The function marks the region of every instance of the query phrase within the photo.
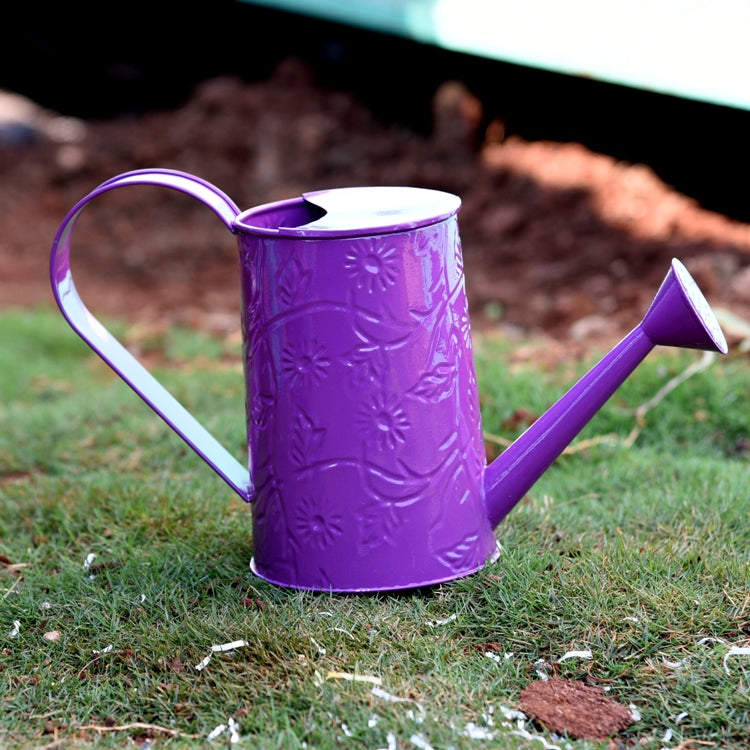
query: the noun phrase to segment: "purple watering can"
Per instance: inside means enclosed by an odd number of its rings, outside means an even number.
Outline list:
[[[78,334],[253,508],[253,571],[262,578],[282,586],[341,592],[391,590],[435,584],[472,573],[496,555],[494,529],[656,344],[727,352],[726,340],[706,301],[684,266],[675,260],[642,322],[490,465],[486,465],[457,220],[460,198],[444,192],[406,187],[362,187],[315,192],[241,212],[230,198],[211,184],[188,174],[163,169],[124,173],[100,185],[71,210],[58,231],[51,253],[51,281],[61,311]],[[116,187],[148,184],[167,187],[192,195],[214,210],[239,241],[249,471],[200,425],[89,312],[76,292],[68,258],[76,218],[93,198]]]

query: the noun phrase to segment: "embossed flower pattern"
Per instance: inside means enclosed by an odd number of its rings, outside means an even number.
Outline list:
[[[281,367],[283,374],[289,378],[292,387],[301,386],[307,387],[320,384],[327,374],[327,369],[331,363],[330,359],[326,356],[326,348],[314,340],[307,342],[302,342],[298,345],[289,345],[283,349],[281,359]]]
[[[357,418],[359,428],[364,434],[366,440],[380,450],[393,450],[400,444],[404,444],[406,440],[406,433],[410,426],[408,419],[402,407],[399,398],[393,395],[376,395],[365,399]]]
[[[321,551],[328,547],[343,533],[341,516],[337,514],[325,515],[322,502],[318,499],[304,498],[300,502],[296,510],[296,529],[298,533],[309,546]]]
[[[358,287],[363,288],[369,293],[378,290],[384,291],[395,284],[398,278],[399,270],[399,264],[395,247],[383,246],[377,246],[370,242],[353,245],[348,251],[345,258],[345,267],[350,277],[354,280]]]

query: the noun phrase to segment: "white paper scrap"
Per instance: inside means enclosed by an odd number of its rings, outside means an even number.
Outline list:
[[[208,655],[198,664],[195,666],[196,670],[200,671],[204,669],[209,663],[211,661],[211,657],[212,656]]]
[[[509,732],[510,735],[518,736],[531,741],[539,741],[546,750],[561,750],[560,746],[550,743],[543,737],[539,735],[533,735],[523,728]]]
[[[422,715],[425,716],[425,709],[417,702],[407,698],[402,698],[394,695],[376,686],[372,688],[371,693],[377,697],[389,702],[402,703],[410,703],[414,704]]]
[[[373,684],[377,686],[382,684],[381,678],[373,675],[362,675],[344,672],[329,671],[326,675],[326,680],[345,680],[357,682],[364,682]]]
[[[395,734],[389,731],[386,738],[388,743],[386,748],[382,748],[379,750],[397,750],[397,740]]]
[[[420,735],[415,734],[410,737],[410,741],[413,745],[421,750],[434,750],[434,748]]]
[[[241,738],[239,734],[239,724],[231,717],[230,717],[227,724],[221,724],[214,728],[207,736],[207,740],[213,740],[225,733],[229,733],[229,743],[234,744],[239,742]]]
[[[353,734],[346,723],[342,723],[341,726],[343,732],[346,737],[353,737]]]
[[[750,655],[750,647],[740,647],[733,646],[729,650],[724,657],[723,661],[725,670],[727,674],[730,674],[730,671],[727,665],[727,661],[730,656],[737,656]]]
[[[12,629],[9,634],[9,638],[15,638],[19,636],[21,623],[17,620],[14,620]]]
[[[641,721],[641,715],[636,706],[632,702],[628,706],[632,718],[635,723]]]
[[[671,728],[667,728],[661,740],[662,743],[667,743],[671,741],[673,735],[673,731]]]
[[[240,741],[239,728],[237,723],[231,716],[228,720],[228,730],[230,734],[230,743],[234,744]]]
[[[547,681],[549,678],[546,672],[550,667],[549,663],[542,659],[538,659],[534,664],[535,670],[539,678],[543,681]]]
[[[484,652],[484,655],[492,660],[497,663],[501,663],[502,659],[497,653],[493,652]]]
[[[567,652],[557,660],[559,664],[560,663],[566,660],[573,658],[592,659],[593,657],[591,650],[575,650],[573,651],[569,651]]]
[[[431,627],[438,627],[443,626],[457,619],[457,615],[454,613],[447,618],[441,620],[435,621],[427,621],[427,624]]]
[[[374,716],[371,716],[367,723],[368,728],[374,728],[377,724],[379,720],[378,716],[376,715],[372,715]]]
[[[96,557],[96,553],[89,553],[86,557],[83,564],[83,570],[85,571],[89,570],[91,565]]]
[[[227,730],[227,725],[223,724],[220,724],[211,731],[207,736],[207,740],[214,740],[222,734]]]
[[[242,640],[238,640],[228,643],[216,645],[211,645],[211,652],[224,652],[234,650],[241,647],[247,646],[250,644],[246,641]]]
[[[470,721],[466,726],[463,732],[463,735],[471,739],[488,740],[492,740],[494,737],[494,732],[487,728],[479,726]]]
[[[249,645],[248,641],[242,640],[236,640],[228,643],[213,645],[211,647],[211,653],[204,658],[200,663],[195,666],[195,669],[199,671],[203,670],[209,663],[211,659],[211,654],[216,653],[231,651]]]
[[[682,721],[689,716],[688,712],[682,712],[676,716],[674,720],[676,724],[678,724]]]
[[[665,659],[664,658],[663,662],[666,667],[670,669],[678,669],[682,667],[688,660],[681,660],[673,662]]]
[[[401,698],[390,693],[378,687],[373,687],[371,691],[373,695],[389,702],[409,702],[408,699]]]
[[[313,645],[314,645],[320,656],[325,656],[327,653],[327,649],[321,645],[311,636],[310,639]]]
[[[509,720],[519,720],[524,721],[528,718],[522,711],[514,709],[510,709],[500,705],[499,709],[505,718]]]

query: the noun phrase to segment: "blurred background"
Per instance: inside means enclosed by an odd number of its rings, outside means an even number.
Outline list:
[[[416,27],[410,34],[436,42],[422,43],[397,34],[409,31],[394,9],[405,17],[409,6],[424,16],[437,0],[347,0],[340,2],[218,0],[201,4],[133,1],[113,9],[88,3],[20,4],[8,18],[0,58],[0,87],[19,92],[61,113],[98,118],[175,106],[187,98],[198,81],[230,72],[251,81],[266,79],[281,59],[293,55],[311,64],[321,85],[350,90],[384,119],[421,129],[429,128],[430,99],[438,85],[448,79],[461,79],[482,102],[487,121],[500,117],[509,133],[531,140],[576,141],[622,160],[648,163],[667,183],[699,200],[702,205],[748,222],[750,204],[740,187],[750,170],[750,77],[750,52],[746,44],[737,50],[737,39],[750,38],[747,4],[725,0],[716,4],[648,3],[642,8],[643,3],[606,3],[608,11],[586,21],[589,2],[567,3],[562,17],[544,15],[559,3],[532,2],[506,31],[503,21],[519,3],[463,0],[466,34],[442,42],[480,51],[474,55],[440,47],[440,32]],[[570,62],[553,49],[543,60],[544,44],[551,48],[550,36],[574,58]],[[591,64],[577,76],[563,72],[579,58]],[[590,47],[582,51],[582,38],[592,39]],[[615,79],[634,82],[632,86],[608,82]],[[618,7],[628,8],[627,26]],[[688,15],[690,27],[680,22]],[[527,29],[520,39],[517,28]]]
[[[542,0],[521,4],[475,0],[323,0],[319,2],[223,0],[199,4],[132,1],[124,5],[80,4],[21,5],[6,13],[0,56],[0,89],[33,103],[30,116],[0,115],[0,260],[7,270],[0,284],[0,303],[19,304],[49,297],[44,265],[55,230],[67,210],[99,182],[127,169],[158,166],[185,169],[217,183],[243,208],[306,190],[354,184],[416,184],[453,191],[462,197],[461,228],[473,315],[491,326],[498,322],[564,336],[631,326],[675,255],[685,261],[711,300],[750,318],[750,204],[743,189],[750,169],[748,71],[748,10],[736,0],[709,4],[571,2],[562,7]],[[236,267],[228,260],[224,271],[206,257],[220,233],[203,207],[160,207],[151,192],[146,200],[123,201],[80,224],[76,258],[92,279],[92,298],[113,314],[164,315],[164,305],[181,306],[180,320],[197,320],[194,306],[235,312]],[[95,280],[109,274],[128,289],[120,295]],[[166,243],[162,230],[171,210],[180,218]],[[215,252],[232,254],[231,241]],[[158,240],[145,227],[159,225]]]

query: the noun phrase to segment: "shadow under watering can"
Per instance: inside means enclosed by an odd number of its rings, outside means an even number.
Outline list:
[[[345,592],[391,590],[431,585],[474,573],[497,554],[494,529],[656,344],[727,352],[726,340],[705,299],[685,267],[675,259],[643,320],[610,352],[493,462],[486,465],[457,217],[461,199],[441,191],[401,187],[359,187],[315,192],[241,212],[232,200],[212,184],[183,172],[156,169],[127,172],[101,184],[69,212],[56,235],[51,254],[51,281],[57,302],[71,326],[252,508],[253,540],[252,570],[263,579],[286,587]],[[74,289],[69,252],[76,219],[93,198],[118,186],[157,185],[188,193],[209,206],[238,238],[249,466],[243,466],[205,430],[89,312]]]

